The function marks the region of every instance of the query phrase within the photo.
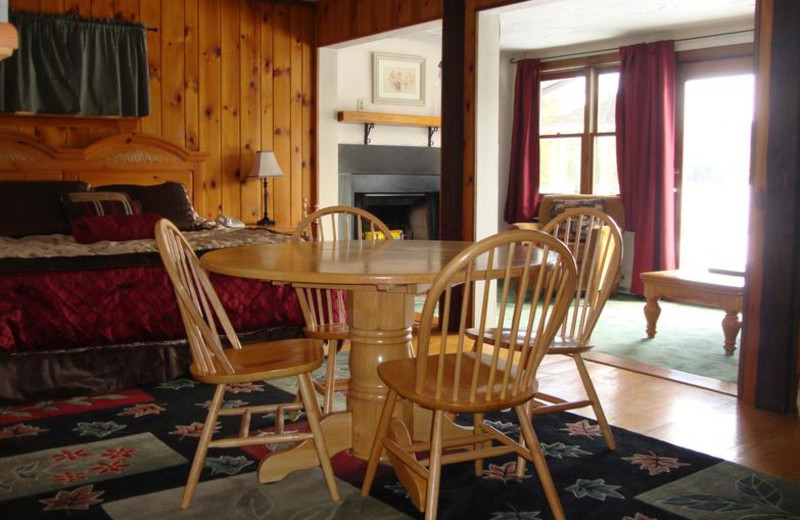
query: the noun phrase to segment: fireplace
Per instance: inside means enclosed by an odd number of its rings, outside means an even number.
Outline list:
[[[384,222],[392,230],[402,230],[405,239],[438,239],[438,214],[439,196],[438,192],[422,193],[354,193],[354,205],[364,209],[374,214]]]
[[[406,239],[438,239],[439,232],[439,148],[363,145],[339,145],[339,204],[360,207],[374,214],[387,224],[388,228],[402,230]]]

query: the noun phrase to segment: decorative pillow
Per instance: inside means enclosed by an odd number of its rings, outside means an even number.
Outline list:
[[[85,193],[69,194],[65,196],[63,201],[65,211],[68,219],[72,224],[78,218],[88,216],[123,215],[135,215],[141,213],[139,203],[135,201],[131,201],[125,193],[109,192],[87,192]]]
[[[64,195],[75,192],[85,192],[90,188],[87,183],[80,181],[2,181],[0,185],[0,236],[17,238],[29,235],[60,234],[70,234],[70,224],[63,213],[61,204],[61,200]]]
[[[574,199],[552,199],[550,210],[550,218],[553,218],[567,210],[577,208],[592,208],[604,211],[605,207],[605,201],[601,198],[578,198]]]
[[[72,234],[76,241],[83,244],[87,244],[105,240],[110,241],[121,241],[154,238],[154,226],[162,217],[157,214],[146,214],[85,216],[75,219],[72,225]]]
[[[153,213],[161,215],[170,220],[181,230],[189,230],[193,228],[197,217],[184,186],[177,182],[166,182],[162,184],[146,186],[142,185],[109,185],[95,188],[95,192],[122,192],[127,194],[131,200],[141,203],[141,213]]]

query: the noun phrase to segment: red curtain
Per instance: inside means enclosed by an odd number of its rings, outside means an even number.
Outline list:
[[[621,196],[625,208],[627,228],[635,233],[632,285],[632,292],[643,294],[640,272],[676,269],[674,196],[675,96],[676,79],[674,41],[663,41],[620,48],[621,66],[616,108],[616,126],[617,160]]]
[[[518,61],[516,75],[510,164],[508,189],[504,217],[507,223],[531,221],[535,215],[540,200],[539,187],[539,101],[540,61],[536,59]]]

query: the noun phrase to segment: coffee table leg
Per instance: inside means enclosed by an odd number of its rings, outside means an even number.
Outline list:
[[[733,355],[736,348],[736,342],[737,336],[741,328],[741,323],[736,310],[726,310],[726,315],[722,321],[722,326],[725,338],[724,345],[725,355],[728,356]]]
[[[647,322],[647,326],[646,330],[648,338],[652,339],[656,333],[656,325],[661,312],[661,309],[658,302],[659,297],[648,297],[644,308],[644,312]]]

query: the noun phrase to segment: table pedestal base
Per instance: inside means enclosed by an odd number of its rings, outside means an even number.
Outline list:
[[[260,462],[258,468],[258,478],[260,483],[269,483],[281,480],[293,471],[303,470],[319,466],[319,459],[312,440],[305,440],[293,447],[282,451],[272,452],[265,456]],[[330,456],[352,447],[352,414],[348,412],[336,412],[325,417],[320,421],[327,449]]]

